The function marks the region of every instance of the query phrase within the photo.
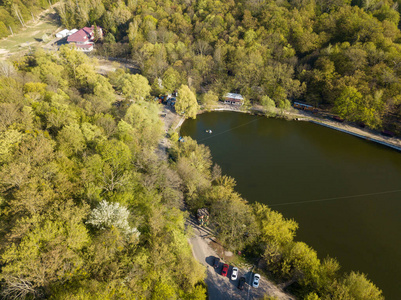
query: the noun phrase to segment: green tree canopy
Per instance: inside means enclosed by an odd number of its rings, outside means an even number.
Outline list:
[[[195,118],[199,108],[198,102],[197,102],[195,94],[191,91],[187,85],[182,85],[179,89],[177,98],[175,106],[176,111],[180,114],[182,114],[187,118]]]

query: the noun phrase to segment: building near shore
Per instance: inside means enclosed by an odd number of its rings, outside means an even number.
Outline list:
[[[226,104],[237,105],[242,105],[244,100],[243,96],[240,94],[231,93],[227,93],[223,98],[223,102]]]

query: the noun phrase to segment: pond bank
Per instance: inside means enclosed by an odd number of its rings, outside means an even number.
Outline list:
[[[323,259],[328,255],[335,258],[341,263],[343,271],[348,272],[352,270],[363,272],[392,299],[390,295],[397,295],[397,289],[393,279],[401,267],[390,259],[400,255],[397,251],[401,246],[395,245],[394,237],[400,229],[400,220],[397,214],[401,208],[399,187],[401,159],[399,152],[343,133],[324,126],[317,126],[311,122],[293,122],[272,118],[267,118],[250,114],[218,111],[199,115],[196,120],[187,120],[181,128],[181,135],[190,137],[209,147],[214,163],[220,165],[223,173],[237,181],[236,191],[250,203],[263,203],[283,214],[286,218],[296,220],[299,224],[296,240],[304,242],[317,251],[319,257]],[[208,134],[205,130],[213,130],[213,134]]]
[[[336,130],[370,141],[386,146],[401,152],[401,138],[386,137],[375,131],[368,129],[358,127],[352,124],[346,123],[347,122],[342,123],[317,117],[311,113],[292,109],[283,112],[281,116],[279,111],[277,108],[275,117],[299,121],[305,121],[330,128]],[[260,106],[252,106],[251,108],[244,110],[239,107],[231,105],[223,104],[213,108],[200,110],[197,114],[213,111],[229,111],[253,114],[264,115],[264,109]],[[179,128],[185,120],[181,119],[175,129]]]

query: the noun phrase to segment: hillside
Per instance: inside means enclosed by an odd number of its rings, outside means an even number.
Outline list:
[[[143,75],[155,86],[162,79],[164,90],[174,90],[184,83],[202,94],[208,90],[222,96],[225,92],[239,92],[252,101],[265,103],[272,98],[276,107],[288,107],[287,100],[301,100],[323,109],[329,110],[348,120],[363,123],[371,128],[384,129],[400,134],[401,55],[399,23],[400,19],[398,2],[393,0],[377,1],[352,1],[348,0],[324,1],[303,0],[299,1],[257,1],[249,0],[211,1],[207,0],[191,1],[95,1],[80,0],[78,12],[75,1],[65,1],[60,10],[61,19],[65,26],[72,28],[95,23],[105,29],[104,47],[98,53],[108,56],[120,56],[133,59],[140,67]]]

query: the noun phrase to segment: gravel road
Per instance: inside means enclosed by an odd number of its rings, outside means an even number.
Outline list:
[[[213,268],[213,263],[214,259],[217,255],[215,251],[209,246],[209,243],[213,242],[211,232],[206,228],[198,226],[194,218],[192,218],[187,221],[187,226],[192,226],[194,234],[189,240],[190,245],[191,244],[194,257],[207,268],[207,277],[205,281],[208,287],[209,300],[250,299],[257,299],[261,298],[265,295],[273,296],[283,300],[295,300],[295,297],[286,294],[271,282],[262,277],[260,283],[259,288],[250,287],[249,283],[251,282],[253,274],[251,269],[239,269],[239,275],[237,280],[233,281],[230,280],[231,272],[233,266],[230,266],[227,278],[220,275],[223,263],[221,262],[219,267],[216,269]],[[237,288],[238,280],[241,276],[245,276],[248,283],[242,291]]]

